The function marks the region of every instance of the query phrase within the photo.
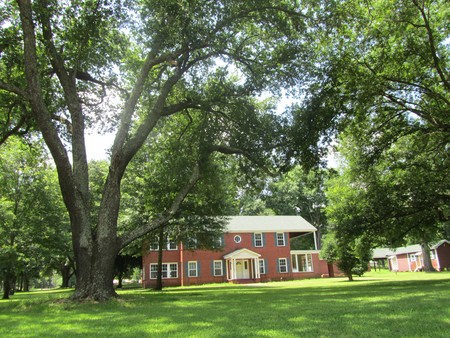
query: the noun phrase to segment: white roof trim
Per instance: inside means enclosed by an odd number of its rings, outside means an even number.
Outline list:
[[[243,249],[236,250],[228,254],[223,256],[224,259],[252,259],[261,257],[261,255],[257,253],[247,249],[243,248]]]
[[[318,230],[315,227],[300,216],[232,216],[228,218],[225,232],[235,233],[256,232],[314,232]]]

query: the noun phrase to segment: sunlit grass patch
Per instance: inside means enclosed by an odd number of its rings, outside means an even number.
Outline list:
[[[304,280],[251,285],[236,285],[218,284],[190,287],[168,288],[160,292],[140,289],[126,289],[118,292],[121,298],[102,303],[89,302],[75,303],[67,300],[72,290],[55,290],[47,292],[33,292],[14,295],[10,301],[0,301],[0,337],[74,337],[83,336],[134,337],[138,336],[165,337],[321,337],[390,337],[394,336],[403,337],[447,337],[450,330],[450,273],[384,273],[372,272],[354,282],[347,282],[345,278]]]

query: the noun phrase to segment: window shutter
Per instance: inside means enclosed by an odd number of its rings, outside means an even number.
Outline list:
[[[279,274],[280,273],[279,260],[277,257],[276,262],[276,270]]]
[[[286,264],[287,262],[286,268],[286,272],[289,272],[290,268],[289,270],[290,266],[290,258],[286,258]]]
[[[255,247],[256,246],[255,243],[255,233],[253,233],[252,236],[252,246]]]
[[[262,242],[264,248],[266,245],[266,233],[262,233]]]
[[[226,276],[227,270],[226,271],[227,267],[226,260],[223,260],[222,262],[223,276]]]
[[[201,270],[201,266],[200,261],[197,261],[197,277],[200,277]]]
[[[184,275],[185,277],[189,277],[189,267],[188,262],[185,262],[184,265]]]
[[[214,260],[211,260],[210,263],[211,275],[214,276]]]
[[[267,275],[268,271],[268,259],[264,259],[265,268],[265,272]]]

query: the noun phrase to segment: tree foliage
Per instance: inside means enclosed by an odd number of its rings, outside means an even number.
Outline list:
[[[76,298],[104,299],[113,296],[112,279],[115,256],[124,247],[145,234],[169,222],[177,213],[180,206],[218,154],[238,155],[244,166],[278,168],[289,163],[289,156],[285,151],[289,133],[282,132],[291,121],[255,99],[264,92],[280,93],[281,89],[296,85],[307,76],[307,61],[311,51],[311,43],[305,37],[313,31],[308,26],[317,24],[308,7],[302,8],[290,1],[185,1],[142,0],[138,2],[106,1],[82,1],[69,4],[65,2],[17,0],[17,4],[9,2],[1,6],[9,15],[4,24],[0,87],[3,99],[10,107],[11,117],[2,124],[6,134],[17,133],[30,126],[40,131],[56,163],[62,194],[70,216],[77,274]],[[135,228],[121,232],[118,224],[121,196],[121,183],[128,166],[150,135],[151,147],[158,145],[158,129],[164,125],[175,129],[167,133],[176,154],[178,144],[191,141],[192,156],[181,169],[180,163],[172,162],[180,169],[166,172],[174,175],[170,193],[159,201],[165,208]],[[85,131],[93,125],[116,132],[106,176],[100,194],[91,192],[86,150]],[[28,118],[20,125],[21,117]]]
[[[1,196],[0,215],[1,219],[0,236],[1,240],[0,251],[1,269],[0,276],[3,283],[4,298],[8,298],[8,292],[14,289],[16,280],[23,280],[24,289],[28,288],[31,278],[39,277],[40,273],[49,270],[58,269],[61,262],[65,261],[70,252],[68,220],[60,195],[54,170],[46,164],[47,158],[41,143],[37,142],[27,144],[16,138],[10,138],[0,149],[0,186]]]

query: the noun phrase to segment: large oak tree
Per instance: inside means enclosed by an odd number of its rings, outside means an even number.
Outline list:
[[[201,178],[203,170],[214,153],[235,154],[258,166],[272,166],[288,158],[273,150],[287,141],[282,130],[287,122],[267,108],[258,106],[256,98],[265,91],[279,92],[283,87],[296,85],[306,72],[311,42],[306,38],[307,26],[318,18],[309,18],[309,10],[289,1],[193,1],[147,0],[133,2],[123,1],[85,1],[20,0],[2,5],[3,16],[0,79],[1,98],[6,116],[2,121],[2,141],[9,135],[26,132],[30,127],[39,130],[51,153],[57,168],[62,195],[70,217],[77,276],[75,298],[107,299],[115,294],[112,282],[116,254],[134,240],[168,222],[176,213],[184,199]],[[193,116],[202,123],[198,139],[192,146],[194,157],[186,165],[187,178],[162,212],[129,231],[118,234],[118,218],[121,196],[121,181],[130,162],[149,136],[155,137],[154,128],[177,115],[184,115],[188,129]],[[86,131],[95,124],[115,132],[108,171],[93,218],[86,147]]]

